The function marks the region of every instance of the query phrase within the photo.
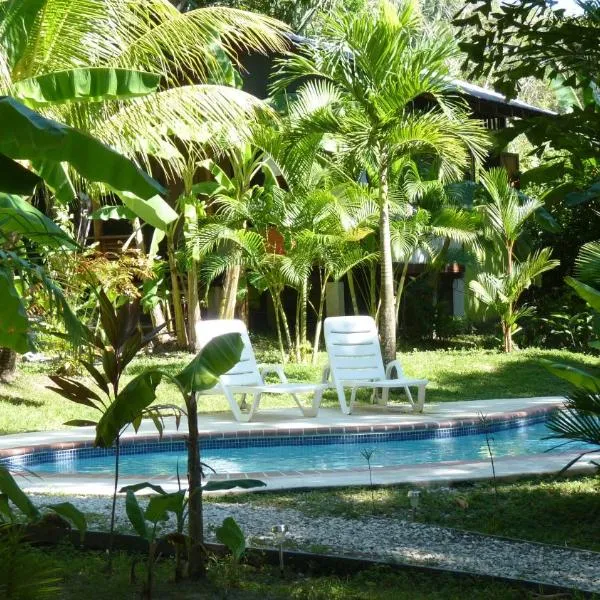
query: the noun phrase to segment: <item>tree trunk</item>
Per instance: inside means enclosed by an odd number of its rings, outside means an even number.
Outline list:
[[[183,309],[183,302],[179,280],[179,273],[176,261],[174,244],[173,239],[173,231],[168,232],[168,257],[172,287],[173,307],[175,326],[175,330],[178,346],[183,349],[187,347],[187,340],[185,320]]]
[[[354,278],[352,270],[349,270],[347,274],[348,285],[353,309],[353,313],[355,316],[359,315],[359,312],[357,299]]]
[[[300,320],[300,350],[302,363],[306,360],[307,347],[307,316],[308,294],[308,279],[305,279],[302,285],[301,290]]]
[[[329,273],[326,272],[321,286],[319,303],[315,333],[312,358],[311,364],[314,366],[317,364],[318,352],[322,327],[322,322],[324,309],[326,290],[326,285],[329,278]]]
[[[197,401],[196,393],[191,393],[186,402],[188,425],[188,478],[189,512],[188,521],[190,544],[188,570],[188,576],[194,580],[202,579],[206,576],[205,553],[203,543],[203,516],[201,479],[202,477],[200,451],[198,440],[198,424]]]
[[[14,350],[7,348],[0,348],[0,382],[10,382],[14,380],[16,376],[16,363],[17,355]]]
[[[394,298],[394,284],[389,213],[389,200],[388,179],[389,171],[388,158],[385,154],[380,157],[379,180],[380,226],[381,285],[381,305],[379,319],[379,329],[384,363],[386,364],[396,359],[396,320]]]
[[[281,329],[281,324],[280,313],[278,309],[278,294],[274,291],[270,289],[271,297],[272,299],[275,317],[277,333],[282,363],[286,364],[286,356],[283,341]]]
[[[286,342],[288,347],[288,351],[291,353],[293,346],[287,316],[280,296],[278,296],[278,308],[280,312],[281,316],[281,321],[286,338]]]
[[[513,349],[512,332],[512,325],[511,325],[513,309],[513,303],[509,301],[507,309],[507,319],[505,319],[503,324],[504,336],[504,349],[506,353],[511,353]],[[509,242],[506,244],[507,256],[507,277],[510,279],[513,273],[513,244]]]
[[[377,313],[378,305],[377,307],[376,273],[377,266],[373,262],[369,268],[369,294],[370,314],[375,320],[377,317]]]
[[[399,315],[401,306],[401,302],[405,283],[409,264],[409,260],[408,258],[404,264],[398,284],[396,293],[395,306],[396,320],[399,324]]]
[[[241,265],[236,265],[230,268],[229,286],[224,296],[224,316],[221,318],[230,319],[235,318],[235,312],[237,301],[238,290],[241,273]]]
[[[190,350],[195,352],[199,351],[198,341],[196,338],[196,325],[201,319],[201,314],[198,290],[198,262],[194,258],[187,276],[188,288],[188,342]]]

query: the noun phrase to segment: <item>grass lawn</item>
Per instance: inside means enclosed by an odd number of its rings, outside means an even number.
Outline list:
[[[243,565],[236,570],[226,569],[225,563],[210,562],[207,582],[190,582],[172,583],[172,562],[163,560],[156,569],[154,597],[163,600],[202,600],[226,598],[233,600],[403,600],[457,600],[470,599],[493,600],[511,600],[540,598],[536,593],[513,585],[468,578],[457,579],[446,576],[433,576],[396,572],[384,568],[361,572],[350,577],[318,576],[286,572],[282,578],[277,570],[269,567],[258,568]],[[105,571],[105,557],[98,553],[84,553],[69,547],[63,547],[58,550],[35,550],[32,557],[31,572],[36,572],[36,565],[54,569],[62,589],[58,597],[64,600],[79,600],[83,598],[98,600],[116,600],[138,598],[144,572],[143,557],[139,557],[136,584],[130,581],[131,557],[123,555],[116,556],[113,575],[108,577]],[[560,597],[566,599],[583,597],[575,594]]]
[[[484,533],[511,537],[552,544],[600,551],[600,477],[581,477],[555,480],[547,477],[498,484],[498,496],[489,482],[457,484],[451,488],[422,488],[417,521]],[[369,488],[343,488],[305,492],[263,493],[248,495],[229,495],[213,500],[220,502],[242,503],[247,502],[257,505],[296,509],[308,515],[326,515],[359,518],[367,516],[383,516],[400,520],[413,518],[406,495],[410,488],[404,485],[374,489],[374,504]]]
[[[407,375],[425,377],[430,380],[427,395],[428,402],[436,402],[566,394],[567,384],[547,372],[539,360],[543,358],[567,363],[577,367],[592,370],[598,365],[598,357],[566,351],[527,349],[508,355],[492,350],[474,350],[415,351],[399,354]],[[52,362],[40,364],[21,363],[17,379],[12,384],[0,384],[0,435],[28,431],[61,429],[65,420],[96,417],[91,409],[70,403],[45,388],[50,382],[47,375],[52,373],[61,365]],[[149,366],[159,367],[175,373],[190,360],[191,354],[177,353],[168,355],[145,355],[137,359],[130,365],[128,373],[131,377]],[[326,359],[325,353],[321,353],[317,367],[291,364],[285,366],[290,380],[319,381],[322,367]],[[228,411],[227,404],[223,397],[206,396],[200,399],[200,412]],[[262,343],[257,345],[258,362],[277,362],[277,354],[272,346]],[[173,385],[162,385],[158,401],[180,404],[181,400]],[[264,398],[263,407],[290,406],[289,399],[273,396]],[[325,394],[323,406],[338,407],[337,401],[332,390]]]
[[[427,398],[429,402],[447,402],[455,400],[476,400],[565,394],[567,390],[566,384],[549,373],[539,362],[543,358],[568,363],[576,367],[593,370],[599,362],[597,357],[565,351],[526,349],[508,355],[492,350],[447,350],[406,352],[399,355],[408,376],[428,377]],[[96,416],[91,409],[68,402],[45,387],[51,383],[47,376],[55,371],[60,365],[51,362],[39,364],[21,363],[17,380],[10,384],[0,384],[0,435],[28,431],[37,431],[64,428],[63,423],[71,419],[92,418]],[[149,366],[159,367],[174,373],[190,360],[191,354],[178,353],[167,355],[144,355],[132,362],[128,372],[131,377]],[[321,353],[318,367],[293,364],[286,365],[286,371],[291,381],[320,381],[321,370],[326,358],[325,353]],[[228,411],[226,400],[218,396],[205,396],[200,399],[200,412]],[[159,401],[181,404],[181,399],[173,386],[164,384],[160,389]],[[257,344],[258,361],[277,362],[277,354],[271,345]],[[261,404],[265,407],[290,406],[289,399],[268,395]],[[338,407],[337,401],[333,391],[327,391],[322,406]]]

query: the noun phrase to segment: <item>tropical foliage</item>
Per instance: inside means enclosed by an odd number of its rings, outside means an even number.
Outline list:
[[[306,44],[301,53],[290,55],[280,62],[275,90],[284,90],[293,83],[301,82],[299,99],[294,108],[298,116],[294,136],[299,141],[334,136],[336,161],[352,167],[357,175],[364,171],[376,190],[379,209],[379,240],[381,275],[379,320],[385,361],[395,359],[396,322],[390,224],[390,175],[395,161],[408,158],[438,161],[440,176],[445,180],[460,178],[468,166],[470,158],[482,159],[487,137],[478,123],[468,117],[466,110],[449,92],[446,63],[457,52],[451,33],[442,29],[426,33],[419,13],[411,2],[397,6],[382,0],[375,9],[369,8],[356,13],[340,12],[328,19],[323,30],[327,43]],[[420,96],[428,99],[423,105],[417,106]]]
[[[512,187],[506,171],[499,169],[493,169],[482,176],[482,185],[488,197],[486,201],[478,207],[482,212],[484,226],[491,241],[504,249],[499,259],[497,272],[480,272],[475,280],[470,282],[470,288],[477,298],[500,316],[503,334],[505,352],[511,352],[513,348],[513,336],[518,330],[518,321],[522,318],[534,314],[534,308],[524,304],[516,309],[515,305],[524,291],[543,273],[557,266],[558,262],[551,259],[551,248],[540,249],[520,260],[516,256],[516,245],[522,235],[525,223],[543,206],[539,200],[524,198]]]

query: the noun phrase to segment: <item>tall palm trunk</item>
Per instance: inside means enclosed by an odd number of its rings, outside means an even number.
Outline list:
[[[396,321],[399,324],[399,317],[403,292],[406,280],[409,263],[409,259],[407,259],[404,264],[402,270],[398,283],[396,291],[395,307]]]
[[[352,270],[349,270],[347,274],[348,285],[353,309],[353,313],[355,316],[359,314],[358,304],[355,286],[354,276]]]
[[[194,351],[199,351],[200,349],[196,335],[196,325],[201,319],[201,314],[198,290],[198,261],[192,258],[190,268],[187,274],[188,294],[188,341],[190,349]]]
[[[381,153],[380,159],[379,176],[380,231],[381,273],[381,303],[379,325],[383,358],[386,364],[396,359],[396,318],[394,300],[394,283],[389,213],[389,192],[388,185],[389,167],[388,158],[385,153]]]
[[[0,382],[9,382],[15,379],[16,373],[16,361],[17,355],[14,350],[7,348],[0,348]]]
[[[376,281],[377,267],[375,263],[372,263],[369,268],[369,306],[370,314],[375,320],[377,317],[377,296]]]
[[[223,306],[223,316],[220,318],[229,319],[233,319],[235,316],[239,283],[242,269],[240,265],[235,265],[229,269],[227,280],[228,285],[224,291]]]
[[[329,276],[329,272],[325,271],[324,277],[321,282],[320,295],[315,332],[312,357],[311,363],[314,367],[317,363],[319,346],[321,333],[326,294],[326,287]]]
[[[178,346],[183,349],[187,347],[187,337],[181,290],[179,276],[179,272],[176,260],[173,236],[174,232],[172,226],[167,234],[168,259],[169,263],[172,289],[173,310],[175,325],[175,330]]]
[[[512,325],[511,325],[513,310],[513,302],[509,302],[507,308],[507,314],[502,325],[503,325],[504,349],[506,353],[511,353],[513,349],[512,330]],[[510,279],[513,273],[513,244],[508,242],[506,246],[507,254],[507,277]]]

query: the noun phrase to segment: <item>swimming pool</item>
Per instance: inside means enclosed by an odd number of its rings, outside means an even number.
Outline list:
[[[354,469],[368,466],[361,452],[366,449],[372,450],[371,467],[385,467],[446,461],[489,460],[485,434],[455,430],[439,430],[404,433],[381,433],[258,438],[203,440],[202,459],[220,474],[228,473]],[[33,455],[12,458],[8,461],[11,467],[23,466],[38,474],[113,474],[114,458],[111,451],[90,448],[56,451],[51,457]],[[173,477],[178,470],[185,473],[186,459],[185,442],[181,440],[162,444],[124,446],[120,466],[120,473],[125,476],[155,477]],[[557,446],[557,440],[543,440],[550,432],[539,418],[536,422],[527,421],[509,423],[489,434],[495,457],[539,454]],[[569,451],[586,447],[569,445]]]

